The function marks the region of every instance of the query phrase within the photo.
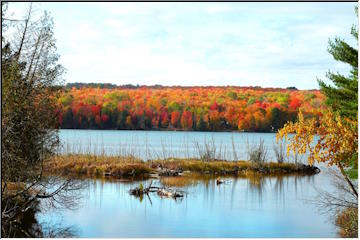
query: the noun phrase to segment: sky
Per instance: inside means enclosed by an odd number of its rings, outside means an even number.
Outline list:
[[[159,84],[165,85],[202,86],[242,86],[285,87],[294,86],[300,89],[318,89],[317,79],[326,80],[325,73],[330,70],[347,75],[350,68],[345,64],[335,61],[327,51],[328,40],[338,36],[354,46],[358,45],[350,33],[351,26],[358,22],[354,10],[355,3],[245,3],[199,3],[192,2],[184,3],[122,3],[118,2],[96,3],[48,3],[35,3],[35,9],[39,15],[44,9],[50,12],[54,21],[54,31],[61,63],[66,69],[65,82],[83,82],[150,85]],[[12,13],[14,18],[23,16],[27,3],[9,3],[8,14]]]

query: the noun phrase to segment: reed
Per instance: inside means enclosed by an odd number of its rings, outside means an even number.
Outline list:
[[[188,139],[184,139],[184,143],[181,145],[182,153],[173,151],[172,138],[165,143],[162,138],[160,141],[161,147],[160,151],[155,151],[145,135],[145,151],[143,146],[139,146],[140,140],[131,135],[131,139],[121,139],[126,142],[119,142],[116,148],[111,151],[106,150],[103,140],[95,143],[89,139],[87,147],[78,140],[72,147],[68,144],[63,148],[61,152],[46,163],[46,172],[49,174],[56,173],[60,173],[64,175],[69,175],[99,177],[105,176],[122,177],[145,177],[152,173],[156,173],[163,169],[179,172],[188,171],[193,173],[208,174],[237,174],[245,172],[257,172],[263,174],[270,174],[302,172],[316,173],[316,169],[299,163],[297,155],[293,164],[285,160],[285,143],[274,147],[276,162],[268,162],[268,152],[263,139],[258,143],[247,144],[248,161],[241,161],[236,150],[242,147],[236,145],[233,136],[231,140],[232,146],[232,157],[233,161],[227,161],[226,148],[223,148],[222,143],[216,143],[213,137],[209,140],[205,139],[203,145],[195,140],[192,145],[192,152],[197,154],[191,156],[190,151],[191,143],[190,145]],[[146,154],[141,154],[141,151]],[[142,155],[144,159],[140,158]]]
[[[135,157],[129,156],[125,157],[115,156],[111,156],[83,154],[68,154],[64,155],[58,155],[54,157],[48,162],[46,164],[45,168],[45,172],[49,174],[54,173],[59,173],[63,175],[82,175],[96,177],[106,176],[121,177],[135,177],[144,176],[150,173],[151,169],[141,160]]]
[[[284,141],[280,141],[280,142],[275,144],[274,142],[273,144],[273,148],[274,154],[278,163],[281,163],[286,162],[286,154],[285,145]]]
[[[253,165],[256,168],[261,168],[267,160],[267,149],[264,144],[264,140],[260,138],[258,146],[254,144],[250,145],[248,139],[247,142],[247,151],[249,160]]]
[[[300,173],[307,173],[311,174],[316,173],[315,168],[313,167],[291,163],[265,162],[261,166],[255,165],[249,161],[228,161],[222,160],[204,161],[200,159],[193,158],[189,159],[169,158],[165,159],[159,159],[145,162],[138,158],[129,156],[128,157],[116,156],[101,156],[85,154],[69,154],[65,155],[57,155],[45,164],[45,173],[50,174],[56,173],[63,175],[97,177],[110,176],[118,178],[137,177],[147,177],[151,173],[160,173],[164,170],[174,171],[176,174],[185,172],[215,175],[236,175],[248,172],[257,172],[261,174],[277,174]]]

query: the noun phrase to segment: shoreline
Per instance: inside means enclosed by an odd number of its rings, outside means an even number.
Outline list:
[[[174,158],[151,160],[145,162],[139,159],[133,157],[111,156],[100,156],[85,154],[70,154],[66,155],[59,155],[55,156],[46,163],[45,168],[45,173],[49,175],[58,174],[62,176],[82,176],[91,178],[96,177],[127,178],[159,178],[165,176],[185,176],[190,174],[194,174],[220,176],[236,176],[251,173],[258,173],[265,176],[270,175],[283,175],[296,174],[313,175],[319,173],[320,169],[314,166],[302,164],[269,162],[257,164],[249,161],[229,161],[216,159],[209,161],[205,161],[194,158],[186,159]]]
[[[110,128],[106,129],[90,128],[59,128],[56,130],[91,130],[110,131],[152,131],[156,132],[160,131],[179,132],[224,132],[243,133],[277,133],[277,131],[256,131],[236,130],[199,130],[173,129],[169,128],[153,129],[122,129]]]

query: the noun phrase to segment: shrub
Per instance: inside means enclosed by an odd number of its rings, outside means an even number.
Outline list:
[[[285,145],[284,142],[280,142],[279,144],[273,144],[273,148],[277,162],[279,163],[283,163],[286,159],[285,149]]]
[[[358,236],[358,209],[356,208],[350,207],[352,208],[348,208],[343,211],[337,216],[336,221],[335,220],[336,225],[340,227],[340,232],[338,233],[342,236],[340,237],[353,238],[357,238]]]
[[[267,150],[264,144],[264,140],[260,138],[259,145],[255,146],[249,146],[249,144],[247,141],[247,151],[249,159],[250,162],[256,167],[262,167],[263,165],[267,160]]]

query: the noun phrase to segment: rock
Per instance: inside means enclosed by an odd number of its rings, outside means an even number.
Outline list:
[[[159,174],[157,173],[150,173],[149,176],[151,178],[160,178]]]
[[[224,180],[218,179],[216,181],[217,186],[218,185],[219,185],[225,182]]]
[[[160,171],[159,175],[162,176],[179,176],[179,172],[174,170],[167,169],[163,169],[165,170]]]
[[[299,164],[298,167],[298,171],[311,174],[317,174],[321,171],[320,170],[318,167],[314,166],[307,165],[303,164]]]
[[[173,195],[174,198],[182,197],[185,195],[183,193],[176,191]]]

